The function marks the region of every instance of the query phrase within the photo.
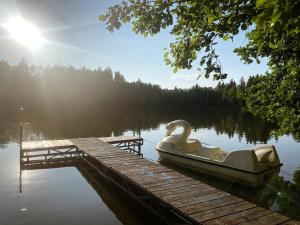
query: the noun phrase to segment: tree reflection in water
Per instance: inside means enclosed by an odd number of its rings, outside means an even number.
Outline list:
[[[140,120],[142,130],[157,129],[160,124],[169,122],[179,118],[189,121],[193,126],[195,130],[206,128],[215,130],[217,134],[226,134],[230,138],[236,134],[240,139],[244,137],[249,144],[266,143],[271,137],[272,132],[277,129],[273,124],[260,120],[252,115],[234,110],[208,109],[195,112],[165,111],[159,112],[155,112],[133,111],[128,109],[125,114],[121,112],[111,111],[94,115],[92,114],[85,117],[61,117],[49,115],[47,118],[39,118],[29,114],[24,116],[24,120],[30,123],[30,126],[26,127],[26,132],[24,132],[24,139],[56,139],[80,137],[101,136],[109,136],[113,133],[119,135],[128,130],[137,129],[137,124]],[[0,129],[1,145],[13,141],[18,141],[19,135],[19,121],[12,118],[4,118],[0,117]]]
[[[279,212],[290,217],[295,219],[300,220],[300,169],[298,169],[293,173],[293,177],[292,181],[288,181],[284,180],[284,178],[280,176],[276,176],[272,177],[264,187],[264,189],[260,193],[258,200],[264,203],[269,207],[275,208]]]

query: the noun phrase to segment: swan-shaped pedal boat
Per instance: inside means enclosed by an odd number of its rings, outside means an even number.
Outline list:
[[[165,138],[163,138],[161,142],[157,144],[156,148],[159,154],[161,160],[174,164],[181,167],[208,174],[252,186],[257,187],[264,183],[264,180],[272,174],[278,173],[281,165],[277,152],[274,146],[270,145],[262,145],[249,150],[238,150],[230,152],[223,151],[220,147],[215,147],[207,145],[203,145],[200,141],[196,139],[188,138],[191,132],[191,126],[187,121],[181,120],[176,120],[167,124],[166,129],[167,130]],[[172,134],[178,126],[183,128],[183,133],[179,134]]]

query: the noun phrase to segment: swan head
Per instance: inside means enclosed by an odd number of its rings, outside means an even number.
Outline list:
[[[167,124],[166,127],[167,133],[166,131],[166,136],[170,136],[176,129],[178,127],[182,127],[184,128],[184,132],[188,133],[187,137],[190,134],[191,126],[187,121],[183,120],[176,120],[174,121],[173,121]]]
[[[170,136],[172,132],[174,132],[177,126],[174,122],[175,121],[168,123],[165,128],[166,128],[166,136]]]

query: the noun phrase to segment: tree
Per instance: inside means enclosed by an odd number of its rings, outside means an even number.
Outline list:
[[[245,96],[246,90],[246,83],[243,77],[241,77],[239,85],[237,87],[237,91],[236,95],[237,101],[238,101],[240,106],[241,106],[242,110],[244,110],[245,103],[244,99],[247,97]]]
[[[115,72],[114,79],[115,82],[120,83],[125,83],[126,81],[123,75],[119,72]]]
[[[234,50],[245,63],[259,62],[262,57],[267,58],[270,71],[261,77],[257,77],[255,82],[250,82],[246,95],[246,105],[248,110],[269,120],[277,120],[285,132],[300,130],[300,99],[299,95],[300,81],[299,75],[300,29],[300,15],[298,10],[300,6],[300,1],[296,0],[150,0],[126,0],[119,4],[109,7],[107,12],[100,16],[100,20],[105,21],[109,32],[120,28],[123,23],[132,22],[134,32],[145,35],[156,35],[162,29],[170,28],[170,33],[175,36],[175,41],[170,44],[170,49],[165,54],[165,62],[173,68],[175,72],[179,69],[191,69],[194,61],[199,59],[198,71],[204,69],[206,78],[211,76],[215,79],[224,79],[227,75],[223,70],[214,47],[219,39],[232,40],[242,30],[246,31],[246,36],[249,42],[245,45]],[[291,119],[295,122],[287,127],[287,123],[281,120],[287,121]],[[204,54],[198,58],[199,53]]]

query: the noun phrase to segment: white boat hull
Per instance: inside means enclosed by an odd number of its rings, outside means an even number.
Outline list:
[[[257,187],[262,185],[267,178],[274,174],[279,173],[279,169],[281,165],[266,169],[267,170],[257,172],[244,170],[239,168],[235,168],[225,165],[223,165],[214,161],[205,159],[206,158],[200,159],[196,159],[187,155],[180,154],[172,152],[165,151],[158,149],[157,150],[160,156],[160,160],[173,164],[182,168],[186,168],[193,171],[197,172],[204,173],[224,179],[233,181],[234,182],[241,183],[250,186]]]

